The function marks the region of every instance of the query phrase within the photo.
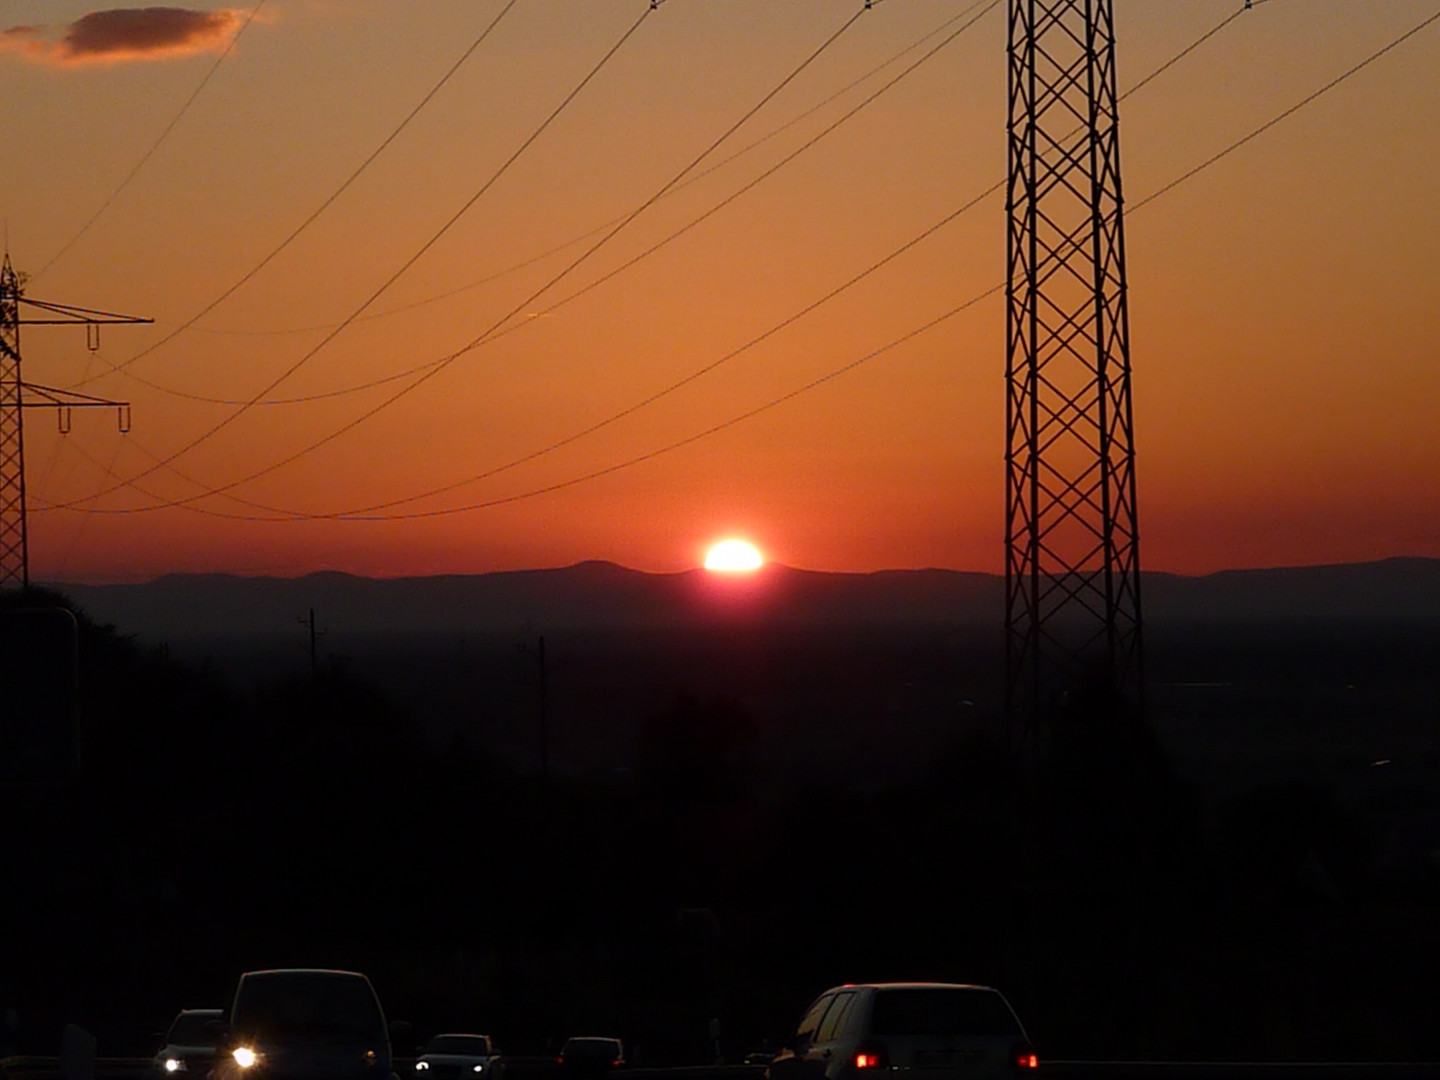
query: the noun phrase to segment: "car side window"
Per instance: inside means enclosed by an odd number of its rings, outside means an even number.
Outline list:
[[[795,1038],[797,1042],[813,1042],[826,1011],[836,996],[832,994],[827,994],[820,997],[807,1012],[797,1028]]]
[[[834,1041],[843,1029],[844,1021],[852,1006],[856,997],[854,992],[845,992],[837,995],[834,1003],[825,1015],[815,1040],[817,1043],[824,1044]]]

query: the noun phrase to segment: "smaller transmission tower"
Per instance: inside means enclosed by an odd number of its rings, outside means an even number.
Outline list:
[[[55,408],[62,433],[68,432],[73,408],[116,408],[122,433],[129,430],[130,404],[71,391],[25,383],[21,372],[20,325],[85,325],[88,346],[93,351],[99,348],[99,326],[106,324],[147,324],[154,320],[32,299],[24,295],[24,282],[14,269],[7,250],[0,265],[0,587],[28,587],[28,548],[24,457],[23,414],[26,408]],[[35,309],[35,317],[22,317],[22,306]]]

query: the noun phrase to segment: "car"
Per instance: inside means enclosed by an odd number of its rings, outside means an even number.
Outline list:
[[[861,984],[834,987],[821,994],[805,1012],[793,1035],[779,1050],[766,1070],[766,1080],[860,1080],[900,1072],[909,1080],[991,1080],[1038,1067],[1039,1058],[1015,1012],[1000,992],[991,987],[968,984],[918,982]]]
[[[152,1059],[152,1067],[158,1073],[167,1075],[194,1074],[202,1080],[207,1076],[215,1061],[217,1044],[224,1021],[224,1010],[216,1008],[184,1009],[177,1014],[163,1037],[163,1044]]]
[[[275,969],[247,972],[240,977],[229,1013],[228,1026],[219,1048],[213,1080],[394,1080],[391,1034],[377,996],[368,978],[361,973],[326,969]]]
[[[584,1078],[600,1076],[625,1064],[622,1039],[613,1037],[591,1036],[574,1036],[566,1040],[557,1059],[563,1073],[569,1077]]]
[[[442,1034],[432,1038],[425,1043],[415,1062],[416,1080],[501,1080],[504,1075],[504,1063],[490,1036],[474,1034]]]

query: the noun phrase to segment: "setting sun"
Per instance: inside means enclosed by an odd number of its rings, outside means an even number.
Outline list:
[[[758,569],[763,565],[763,559],[758,549],[752,544],[746,541],[737,539],[728,539],[717,543],[709,549],[704,563],[705,569],[712,571],[733,572],[746,572]]]

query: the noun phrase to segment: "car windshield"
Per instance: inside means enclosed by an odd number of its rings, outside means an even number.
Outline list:
[[[563,1056],[578,1057],[619,1057],[621,1050],[619,1040],[607,1038],[573,1038],[566,1043],[562,1051]]]
[[[366,1042],[385,1038],[384,1021],[376,998],[368,982],[358,977],[323,973],[247,975],[237,996],[232,1027],[241,1036],[259,1034],[271,1037]]]
[[[1000,994],[990,990],[974,988],[909,988],[882,990],[876,995],[870,1027],[877,1037],[905,1035],[934,1036],[996,1036],[1019,1037],[1023,1035],[1016,1018]]]
[[[489,1053],[489,1041],[485,1036],[462,1035],[445,1035],[433,1038],[425,1045],[424,1052],[428,1054],[459,1054],[475,1056],[483,1056]]]
[[[172,1045],[195,1046],[213,1046],[217,1041],[214,1033],[209,1026],[218,1020],[218,1016],[213,1014],[182,1014],[175,1019],[170,1028],[167,1037],[167,1043]]]

